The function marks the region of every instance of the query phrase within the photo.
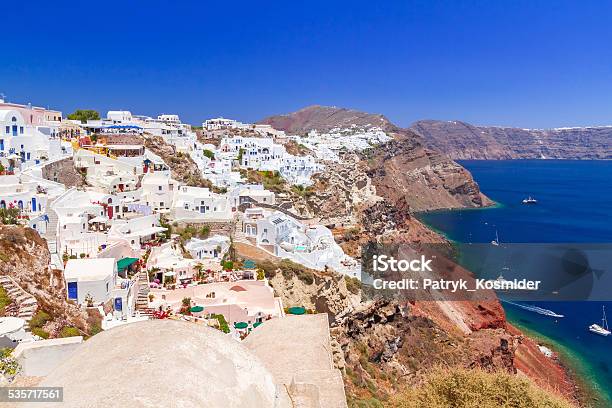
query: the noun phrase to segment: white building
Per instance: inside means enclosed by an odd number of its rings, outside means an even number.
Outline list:
[[[141,201],[142,203],[156,211],[169,211],[173,206],[174,196],[179,187],[179,184],[176,180],[172,179],[169,171],[158,171],[145,174],[141,181],[142,190]]]
[[[181,186],[175,191],[173,203],[173,214],[175,219],[191,219],[204,220],[208,219],[215,220],[230,220],[233,216],[233,211],[227,194],[219,194],[211,192],[209,188],[204,188],[188,186]]]
[[[206,120],[202,124],[203,129],[209,130],[230,129],[247,129],[248,125],[235,120],[220,117]]]
[[[319,270],[331,269],[339,273],[352,277],[361,278],[361,269],[358,262],[345,254],[341,247],[335,242],[332,232],[323,225],[306,225],[285,214],[278,211],[271,212],[258,208],[245,210],[245,218],[243,222],[243,231],[247,237],[254,241],[257,246],[280,258],[286,258],[312,269]]]
[[[231,153],[234,157],[238,159],[241,167],[261,171],[278,171],[289,183],[293,184],[308,185],[312,184],[311,176],[322,170],[322,166],[320,166],[312,156],[295,156],[288,153],[283,145],[275,143],[272,138],[261,138],[236,136],[231,138],[224,138],[221,142],[219,150],[224,153]]]
[[[263,185],[259,184],[250,184],[248,185],[241,185],[234,188],[229,192],[231,204],[233,208],[237,209],[240,205],[251,202],[273,205],[276,203],[274,192],[265,189]]]
[[[58,126],[44,126],[46,125],[35,126],[29,123],[27,119],[23,117],[24,109],[2,109],[0,104],[0,161],[6,169],[15,170],[21,169],[52,159],[62,157],[61,141],[57,132]]]
[[[185,249],[196,259],[212,259],[221,260],[230,248],[230,240],[228,236],[216,235],[202,240],[203,239],[191,238],[185,245]]]
[[[64,277],[67,289],[67,298],[76,301],[79,305],[86,306],[90,303],[94,306],[104,305],[111,301],[115,316],[131,316],[134,311],[135,297],[133,282],[119,277],[117,271],[117,264],[115,258],[94,258],[90,259],[68,259],[64,272]]]
[[[113,221],[108,232],[108,239],[109,243],[120,242],[126,242],[134,249],[140,249],[146,243],[155,239],[158,233],[166,231],[166,228],[160,226],[160,213],[155,213],[151,215],[128,219],[118,219]]]

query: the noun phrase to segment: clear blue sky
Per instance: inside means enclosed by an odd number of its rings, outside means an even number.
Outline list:
[[[77,108],[94,108],[104,113],[110,109],[127,109],[139,114],[178,113],[185,121],[196,124],[209,117],[221,115],[251,122],[269,115],[289,112],[311,104],[333,105],[386,114],[395,123],[406,126],[417,119],[458,119],[480,124],[544,127],[576,125],[612,124],[612,3],[592,1],[400,1],[247,1],[243,2],[110,0],[102,2],[10,2],[2,6],[2,29],[4,33],[0,55],[0,89],[11,101],[56,107],[67,113]]]

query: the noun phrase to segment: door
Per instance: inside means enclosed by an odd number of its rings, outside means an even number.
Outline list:
[[[68,282],[68,298],[71,299],[78,300],[78,293],[77,282]]]
[[[112,219],[113,217],[113,206],[111,205],[110,204],[107,208],[107,214],[109,219]]]
[[[32,197],[31,201],[32,205],[32,211],[36,211],[37,209],[37,202],[35,197]]]

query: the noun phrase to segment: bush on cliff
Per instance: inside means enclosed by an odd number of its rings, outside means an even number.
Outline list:
[[[395,408],[415,408],[419,407],[440,408],[453,407],[457,408],[478,407],[510,407],[533,408],[571,408],[572,406],[568,401],[553,393],[540,388],[527,378],[502,372],[491,373],[480,370],[470,370],[458,368],[446,369],[440,368],[433,371],[426,376],[422,384],[418,387],[409,389],[393,397],[390,402],[389,406]]]

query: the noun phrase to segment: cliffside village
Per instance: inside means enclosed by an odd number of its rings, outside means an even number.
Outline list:
[[[249,182],[248,172],[275,178],[303,190],[313,183],[312,176],[323,170],[327,162],[341,162],[344,152],[362,150],[388,140],[388,136],[378,127],[335,129],[327,133],[310,132],[306,135],[288,135],[267,125],[247,124],[223,118],[205,120],[198,132],[173,114],[162,114],[154,118],[133,114],[128,111],[109,111],[105,118],[85,121],[67,119],[58,111],[0,100],[0,209],[15,212],[18,223],[36,230],[46,241],[51,257],[49,269],[62,271],[67,299],[83,308],[98,308],[102,317],[102,330],[133,322],[171,316],[219,327],[235,339],[243,339],[264,321],[307,312],[299,305],[284,305],[274,293],[258,264],[261,259],[287,260],[306,268],[360,278],[360,263],[344,253],[328,227],[298,215],[286,200],[281,205],[278,194],[260,184]],[[174,158],[191,158],[209,187],[189,185],[173,179],[171,165],[145,145],[156,137],[172,148]],[[34,306],[13,317],[9,332],[0,334],[18,342],[38,341],[42,339],[28,330],[28,323],[35,311]],[[254,259],[234,262],[235,245],[259,255]],[[288,146],[297,146],[315,155],[288,153]],[[11,294],[16,285],[9,277],[0,282]],[[68,185],[62,183],[72,172],[75,176]]]

